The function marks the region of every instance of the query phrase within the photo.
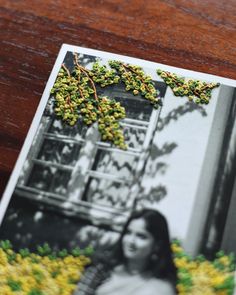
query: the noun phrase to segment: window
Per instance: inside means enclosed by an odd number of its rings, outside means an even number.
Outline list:
[[[66,125],[55,117],[50,99],[45,111],[26,162],[24,166],[24,170],[18,182],[17,189],[17,195],[36,200],[44,204],[52,205],[67,213],[80,214],[88,219],[92,209],[98,212],[122,213],[129,211],[133,208],[143,170],[148,156],[150,146],[160,111],[153,108],[148,101],[125,91],[122,84],[98,90],[98,94],[114,98],[126,108],[126,117],[121,123],[124,129],[125,139],[128,146],[127,150],[121,150],[110,144],[101,140],[95,124],[89,128],[81,122],[72,127]],[[161,82],[156,82],[156,88],[160,90],[161,96],[164,96],[166,88],[165,84]]]

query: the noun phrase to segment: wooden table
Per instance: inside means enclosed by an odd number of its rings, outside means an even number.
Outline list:
[[[111,0],[69,0],[65,1],[57,0],[17,0],[0,0],[1,31],[1,74],[0,79],[1,87],[0,112],[0,195],[2,195],[32,120],[48,77],[62,43],[77,45],[136,57],[170,65],[209,73],[236,79],[236,0],[224,0],[220,1],[210,0],[199,1],[191,0],[129,0],[125,1]]]

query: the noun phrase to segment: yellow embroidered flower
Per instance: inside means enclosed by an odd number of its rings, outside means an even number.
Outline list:
[[[217,253],[216,258],[212,261],[207,260],[204,256],[200,255],[195,258],[193,258],[186,254],[180,245],[179,241],[174,241],[171,246],[174,256],[174,262],[177,268],[178,272],[178,279],[177,290],[180,295],[203,295],[211,295],[215,294],[220,295],[232,295],[235,285],[234,278],[235,260],[233,255],[226,255],[221,251]]]
[[[0,248],[0,294],[9,295],[26,295],[30,294],[57,295],[71,295],[76,288],[82,274],[86,266],[91,263],[90,258],[84,255],[77,256],[69,255],[69,254],[62,257],[51,257],[48,255],[43,256],[33,253],[24,252],[16,253],[11,248],[5,249]]]

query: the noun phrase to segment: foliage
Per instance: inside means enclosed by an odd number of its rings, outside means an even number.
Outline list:
[[[119,74],[118,76],[116,70],[112,69],[111,70],[107,69],[106,65],[100,65],[98,61],[94,63],[91,71],[89,71],[90,78],[91,76],[93,80],[93,81],[99,84],[100,84],[101,87],[104,87],[110,85],[119,83],[120,79],[120,78]]]
[[[92,78],[94,82],[98,83],[102,87],[110,85],[119,83],[120,80],[125,83],[125,91],[132,91],[133,95],[141,94],[144,98],[148,100],[157,108],[161,104],[161,100],[159,96],[159,92],[156,90],[153,82],[151,76],[146,75],[142,68],[138,66],[123,63],[123,62],[113,60],[108,63],[112,69],[111,70],[106,67],[106,65],[100,65],[98,61],[93,64],[93,69],[89,73]]]
[[[121,79],[125,84],[125,90],[128,91],[132,91],[134,95],[136,95],[141,94],[145,99],[149,100],[154,107],[157,108],[161,105],[161,100],[159,96],[159,91],[156,90],[151,76],[146,75],[142,68],[138,66],[122,63],[124,62],[116,61],[109,61],[109,65],[116,70],[121,77]]]
[[[90,77],[91,73],[78,63],[78,56],[75,55],[74,63],[75,63],[74,71],[70,73],[66,66],[62,65],[54,85],[51,91],[55,98],[55,111],[57,116],[72,126],[76,124],[77,120],[81,116],[85,124],[88,125],[98,122],[98,127],[102,136],[102,140],[108,141],[125,150],[124,136],[119,121],[125,117],[125,109],[117,102],[106,97],[98,97],[96,88],[92,78]]]
[[[235,260],[235,256],[232,254],[226,256],[222,250],[216,254],[216,258],[212,261],[207,260],[203,255],[199,255],[194,258],[187,254],[180,245],[179,241],[175,240],[172,244],[172,249],[174,254],[174,258],[175,264],[178,270],[178,283],[177,287],[179,294],[183,295],[187,294],[196,295],[200,295],[205,294],[212,295],[216,294],[223,295],[232,295],[235,285],[234,280]]]
[[[98,128],[101,134],[102,138],[102,140],[107,140],[114,143],[117,146],[123,149],[126,149],[126,145],[125,145],[123,132],[120,128],[119,120],[125,117],[125,112],[124,108],[120,106],[120,103],[115,101],[115,100],[108,99],[107,97],[101,97],[103,98],[99,98],[100,106],[100,115],[98,121]]]
[[[178,77],[175,73],[171,73],[167,71],[164,71],[159,69],[157,72],[165,82],[165,83],[171,87],[175,96],[187,96],[190,101],[195,101],[195,103],[200,104],[208,104],[211,97],[211,92],[214,88],[219,86],[219,83],[209,83],[203,82],[198,80],[186,79],[182,77]]]
[[[141,67],[113,60],[109,62],[110,69],[105,65],[101,65],[98,61],[94,62],[91,70],[87,69],[79,63],[78,55],[74,53],[74,69],[71,74],[67,67],[63,64],[59,72],[56,80],[51,92],[55,99],[55,112],[60,118],[71,126],[75,125],[80,116],[83,121],[88,126],[98,121],[98,128],[103,140],[111,143],[122,149],[126,149],[123,131],[119,122],[121,119],[125,118],[125,110],[120,103],[106,97],[99,97],[97,94],[96,84],[104,87],[119,83],[121,80],[125,85],[125,91],[132,91],[134,96],[139,94],[149,101],[157,109],[161,104],[159,93],[155,86],[151,76],[146,75]],[[209,103],[212,89],[220,85],[219,84],[202,82],[197,80],[185,79],[167,71],[157,70],[157,72],[172,89],[176,96],[188,96],[190,101],[194,100],[198,104],[205,104]]]

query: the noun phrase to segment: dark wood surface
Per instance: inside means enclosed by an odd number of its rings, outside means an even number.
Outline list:
[[[65,1],[57,0],[28,0],[8,1],[0,0],[1,45],[0,49],[1,63],[0,85],[1,89],[0,108],[0,197],[3,192],[25,138],[46,83],[62,43],[65,43],[128,55],[157,62],[218,75],[236,79],[236,0],[217,1],[213,0],[164,0],[129,0],[125,1],[111,0],[69,0]]]

